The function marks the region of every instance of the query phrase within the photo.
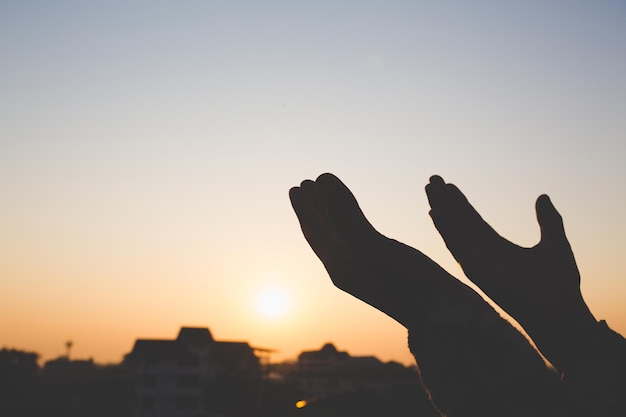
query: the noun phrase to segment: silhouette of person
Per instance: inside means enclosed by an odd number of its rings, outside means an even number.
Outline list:
[[[366,219],[349,189],[333,174],[322,174],[316,181],[306,180],[290,190],[290,199],[306,239],[323,264],[336,286],[389,315],[409,330],[409,346],[416,360],[423,384],[440,414],[450,416],[544,416],[571,415],[584,412],[572,393],[583,392],[589,409],[615,410],[616,391],[623,391],[623,382],[603,367],[601,390],[589,390],[589,372],[599,369],[593,366],[579,367],[577,360],[606,350],[614,361],[623,360],[624,345],[621,337],[595,321],[580,295],[578,270],[564,232],[560,216],[545,195],[538,199],[537,212],[542,234],[542,241],[532,249],[521,248],[503,239],[482,219],[456,187],[434,175],[427,187],[432,219],[447,245],[470,279],[506,311],[520,322],[546,355],[568,379],[571,367],[573,384],[562,384],[526,339],[497,313],[475,292],[417,250],[380,234]],[[578,341],[578,334],[599,336],[597,344],[584,342],[579,350],[567,344]]]

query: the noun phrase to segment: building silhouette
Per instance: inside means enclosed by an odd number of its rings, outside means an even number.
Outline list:
[[[244,381],[261,379],[261,368],[259,359],[255,354],[255,350],[247,342],[237,341],[215,341],[208,328],[182,327],[176,339],[169,340],[151,339],[137,339],[130,353],[125,356],[124,363],[129,370],[133,383],[133,398],[132,415],[138,417],[154,417],[158,416],[185,417],[207,416],[211,407],[208,390],[220,380],[237,380]]]
[[[337,395],[367,392],[376,395],[381,395],[393,390],[399,386],[414,383],[416,376],[414,371],[398,363],[393,362],[385,363],[373,356],[351,356],[347,351],[340,351],[331,343],[327,343],[320,350],[304,351],[299,355],[294,369],[288,377],[300,390],[311,397],[320,398]]]

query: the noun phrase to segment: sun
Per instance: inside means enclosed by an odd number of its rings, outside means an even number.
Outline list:
[[[257,308],[262,315],[268,318],[276,318],[282,316],[287,311],[288,305],[288,298],[286,292],[279,288],[269,288],[259,292],[257,299]]]

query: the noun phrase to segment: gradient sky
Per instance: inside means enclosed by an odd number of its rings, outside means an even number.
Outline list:
[[[496,230],[520,245],[532,246],[539,240],[533,205],[538,194],[547,193],[561,213],[582,274],[583,293],[597,318],[626,334],[626,219],[626,6],[620,1],[282,1],[0,1],[0,345],[38,351],[45,360],[63,354],[65,340],[74,339],[73,356],[114,363],[131,350],[135,338],[174,338],[181,325],[209,326],[217,340],[248,340],[252,345],[279,349],[276,359],[289,358],[331,340],[342,350],[410,363],[405,330],[391,319],[336,289],[301,235],[287,196],[289,187],[327,171],[335,173],[353,190],[366,214],[381,232],[418,248],[467,283],[430,221],[423,186],[435,172],[459,186]],[[270,286],[288,292],[288,313],[271,319],[259,314],[255,299]]]

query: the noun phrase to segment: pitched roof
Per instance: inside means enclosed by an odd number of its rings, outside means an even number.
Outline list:
[[[191,345],[205,345],[214,342],[214,340],[208,328],[194,327],[181,327],[180,331],[176,339],[182,341],[185,343]]]
[[[299,360],[327,360],[335,358],[336,359],[343,360],[348,358],[351,356],[345,351],[338,351],[335,346],[331,343],[326,343],[320,350],[316,351],[303,351],[299,356]]]
[[[253,349],[247,342],[233,341],[215,341],[208,328],[192,327],[182,327],[176,339],[172,340],[154,339],[137,339],[132,351],[126,356],[125,361],[130,364],[140,363],[144,361],[150,361],[176,363],[184,366],[196,364],[199,360],[197,348],[210,354],[222,365],[229,367],[236,367],[242,364],[259,363]]]
[[[186,363],[192,363],[196,360],[195,356],[190,353],[183,344],[176,340],[137,339],[132,351],[128,356],[129,361],[133,361],[142,359]]]

